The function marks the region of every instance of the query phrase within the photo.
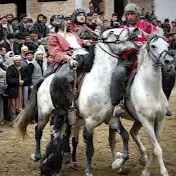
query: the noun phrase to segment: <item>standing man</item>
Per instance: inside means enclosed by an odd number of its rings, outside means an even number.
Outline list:
[[[8,105],[10,112],[11,120],[13,120],[15,119],[17,114],[22,110],[23,104],[23,93],[22,95],[23,86],[27,85],[27,77],[23,69],[20,65],[21,65],[21,56],[19,55],[14,55],[13,58],[14,64],[10,66],[7,68],[6,77],[7,87],[6,92],[8,96]]]

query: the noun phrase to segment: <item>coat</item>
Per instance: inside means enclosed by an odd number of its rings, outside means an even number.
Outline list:
[[[13,98],[18,97],[19,80],[19,75],[18,70],[14,67],[16,66],[12,65],[7,68],[6,77],[7,84],[6,93],[9,97],[9,98]],[[20,68],[20,70],[19,70],[21,73],[21,78],[24,82],[23,86],[24,84],[24,86],[27,85],[28,81],[27,75],[25,73],[23,69],[24,68]]]

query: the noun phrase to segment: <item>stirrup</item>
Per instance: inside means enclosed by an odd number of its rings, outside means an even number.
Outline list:
[[[71,126],[75,124],[77,119],[77,110],[74,108],[72,108],[68,110],[68,120],[70,126],[71,124]]]

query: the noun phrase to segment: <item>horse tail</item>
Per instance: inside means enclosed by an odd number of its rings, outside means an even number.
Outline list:
[[[14,122],[15,126],[17,130],[17,133],[23,137],[24,138],[27,133],[26,132],[27,127],[29,123],[33,120],[38,118],[38,114],[37,97],[37,93],[40,86],[44,80],[44,78],[42,78],[38,80],[35,84],[32,90],[29,101],[27,105],[18,115]]]

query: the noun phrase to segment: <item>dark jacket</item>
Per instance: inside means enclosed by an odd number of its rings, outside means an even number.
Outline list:
[[[23,34],[29,31],[27,29],[21,21],[18,25],[18,27],[19,33]]]
[[[17,44],[19,43],[14,42],[13,47],[13,51],[15,55],[19,55],[21,52],[21,48],[19,47],[22,47]],[[1,44],[2,47],[6,48],[7,53],[9,51],[11,51],[10,44],[6,41],[8,40],[4,40]]]
[[[43,23],[38,20],[34,23],[33,28],[37,31],[39,38],[43,38],[47,36],[47,28]]]
[[[24,86],[27,85],[28,81],[27,77],[22,67],[20,70],[17,70],[14,65],[12,65],[7,68],[6,77],[7,86],[6,90],[6,94],[11,98],[19,97],[18,96],[19,80],[19,72],[21,72],[21,78],[24,82],[23,86],[24,84]]]

